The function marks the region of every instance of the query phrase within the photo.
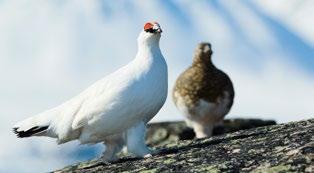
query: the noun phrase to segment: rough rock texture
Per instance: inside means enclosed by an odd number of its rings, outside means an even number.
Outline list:
[[[186,126],[186,123],[182,121],[176,122],[167,122],[155,123],[149,124],[147,128],[146,141],[149,145],[154,146],[164,145],[175,142],[181,140],[187,140],[195,138],[195,134],[192,128]],[[224,120],[224,125],[219,127],[214,128],[213,135],[220,135],[224,133],[228,133],[246,129],[265,126],[270,125],[274,125],[277,123],[272,120],[250,119],[243,119],[237,118],[239,119],[228,119]]]
[[[314,154],[314,118],[306,121],[294,122],[286,124],[268,126],[239,131],[205,139],[179,141],[158,147],[161,152],[151,158],[143,159],[139,159],[128,157],[121,159],[115,163],[109,164],[100,159],[82,163],[76,165],[70,166],[55,172],[140,172],[144,173],[155,172],[313,172]]]

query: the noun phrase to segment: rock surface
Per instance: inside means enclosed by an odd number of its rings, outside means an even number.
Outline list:
[[[152,123],[147,126],[146,142],[152,146],[156,146],[163,145],[175,142],[181,140],[189,140],[195,138],[195,134],[192,128],[186,126],[186,123],[182,121],[176,122],[168,122]],[[243,119],[237,118],[239,119],[228,119],[224,120],[224,125],[219,127],[214,128],[213,136],[224,134],[222,133],[228,133],[251,128],[260,127],[270,125],[274,125],[277,123],[272,120],[250,119]]]
[[[125,157],[116,162],[111,164],[107,163],[100,159],[81,163],[67,167],[55,172],[140,172],[144,173],[161,172],[313,172],[314,154],[314,118],[306,121],[293,122],[285,124],[267,126],[255,128],[247,130],[242,130],[232,133],[212,137],[207,139],[189,140],[178,141],[166,144],[156,148],[160,149],[160,153],[150,158],[144,159],[138,159],[130,157]]]

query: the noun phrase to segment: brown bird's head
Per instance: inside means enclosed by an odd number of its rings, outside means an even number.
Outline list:
[[[213,53],[211,46],[211,44],[209,43],[204,42],[199,44],[198,45],[195,50],[194,55],[194,57],[193,62],[196,63],[203,63],[208,64],[206,63],[211,63],[211,56]]]

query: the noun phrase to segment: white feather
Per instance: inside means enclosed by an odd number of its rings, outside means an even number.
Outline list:
[[[64,103],[57,107],[18,123],[14,127],[21,131],[25,131],[35,126],[39,126],[48,125],[49,127],[46,133],[41,135],[58,138],[58,143],[63,143],[71,140],[78,139],[83,143],[95,143],[104,141],[108,136],[121,133],[141,122],[147,123],[151,118],[155,116],[165,102],[167,95],[167,66],[159,47],[160,34],[153,34],[142,31],[138,38],[138,51],[135,59],[125,66],[95,83],[77,96]]]

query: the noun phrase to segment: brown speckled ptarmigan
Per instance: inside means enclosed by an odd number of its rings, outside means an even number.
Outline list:
[[[186,118],[186,123],[194,129],[197,138],[210,137],[212,134],[214,126],[221,124],[225,116],[230,110],[233,103],[234,95],[234,90],[233,85],[229,77],[223,72],[215,67],[211,59],[212,53],[211,45],[208,43],[200,43],[196,49],[192,65],[178,77],[173,92],[173,100],[175,104],[180,111]]]

